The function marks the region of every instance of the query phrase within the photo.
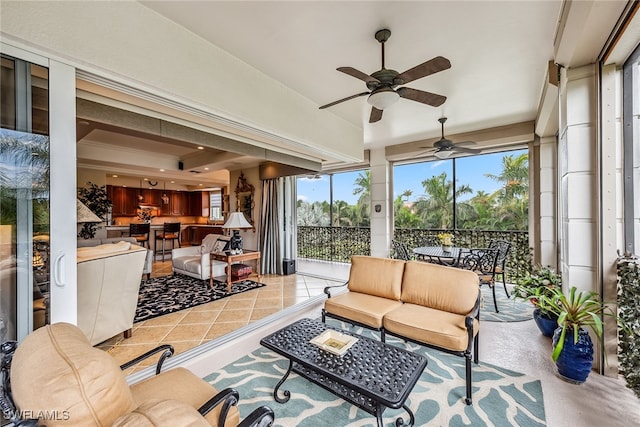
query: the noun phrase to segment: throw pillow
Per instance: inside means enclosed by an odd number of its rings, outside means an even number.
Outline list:
[[[229,240],[218,239],[214,244],[212,252],[216,253],[220,253],[223,252],[228,249]]]

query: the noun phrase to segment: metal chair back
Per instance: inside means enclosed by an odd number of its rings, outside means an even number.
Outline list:
[[[395,254],[395,258],[407,261],[411,260],[412,258],[410,251],[408,247],[405,243],[396,240],[392,240],[392,242]]]

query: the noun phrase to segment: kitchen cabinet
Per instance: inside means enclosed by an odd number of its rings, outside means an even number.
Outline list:
[[[196,216],[209,217],[209,191],[203,191],[201,192],[193,192],[189,193],[189,216]]]
[[[175,191],[169,195],[170,199],[170,215],[175,216],[186,216],[190,214],[188,212],[189,208],[189,195],[187,192]]]
[[[133,188],[113,186],[107,186],[107,193],[109,198],[112,202],[112,216],[137,216],[138,197],[137,199],[139,189]]]

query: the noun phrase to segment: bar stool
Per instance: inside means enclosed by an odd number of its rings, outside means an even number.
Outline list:
[[[147,248],[150,248],[149,241],[150,228],[150,224],[146,223],[131,223],[129,228],[129,236],[135,238],[137,242],[144,247],[146,245]]]
[[[162,259],[164,263],[165,257],[165,241],[170,240],[172,245],[171,248],[173,249],[176,239],[178,242],[178,247],[181,247],[180,234],[180,229],[181,223],[163,223],[163,230],[155,230],[155,247],[156,253],[158,252],[157,245],[159,240],[163,241],[162,242]]]

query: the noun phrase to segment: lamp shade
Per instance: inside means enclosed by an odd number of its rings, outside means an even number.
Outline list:
[[[77,199],[77,223],[88,223],[92,222],[97,223],[104,221],[94,213],[85,205],[81,201]]]
[[[247,221],[244,215],[244,213],[240,212],[232,212],[225,224],[221,227],[231,229],[236,229],[253,228],[252,224]]]
[[[400,98],[399,94],[389,87],[383,87],[376,90],[368,97],[367,102],[374,107],[380,110],[382,110],[390,106],[394,103]]]

